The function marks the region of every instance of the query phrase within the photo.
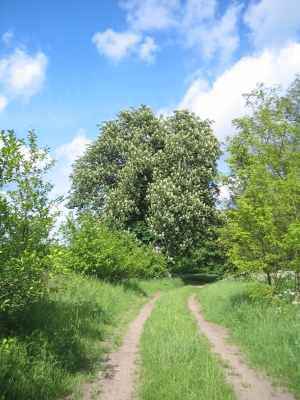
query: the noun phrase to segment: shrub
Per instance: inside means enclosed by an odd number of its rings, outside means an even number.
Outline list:
[[[65,249],[65,262],[68,267],[78,273],[97,275],[101,279],[111,281],[117,281],[134,277],[139,278],[150,278],[162,276],[167,273],[166,266],[166,260],[162,255],[155,252],[151,247],[139,245],[134,236],[128,233],[110,229],[104,222],[95,220],[92,216],[86,216],[78,220],[69,218],[63,229],[64,236],[67,245]]]

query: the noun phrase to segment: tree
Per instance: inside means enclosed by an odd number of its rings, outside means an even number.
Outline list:
[[[1,131],[0,136],[1,149],[0,174],[0,276],[0,309],[4,310],[7,308],[19,306],[38,299],[45,292],[50,263],[50,246],[52,241],[50,233],[53,228],[58,212],[55,207],[61,199],[51,201],[48,197],[53,185],[43,182],[44,174],[51,168],[54,162],[49,160],[48,149],[37,148],[35,132],[29,132],[28,141],[17,139],[13,131]]]
[[[86,153],[75,162],[71,176],[72,185],[68,204],[70,208],[76,208],[79,214],[89,209],[99,218],[105,216],[112,225],[135,233],[138,238],[146,243],[151,243],[157,246],[166,254],[172,257],[190,253],[211,228],[216,219],[215,206],[217,189],[212,180],[217,173],[217,160],[220,155],[219,144],[211,129],[211,122],[207,120],[203,121],[186,110],[176,111],[173,116],[166,119],[155,117],[150,108],[142,106],[137,110],[133,108],[120,112],[117,119],[105,122],[100,128],[100,137],[87,147]]]
[[[299,107],[300,98],[300,80],[298,75],[285,96],[280,95],[282,87],[276,86],[270,89],[261,84],[257,85],[256,89],[249,94],[243,95],[246,99],[246,105],[252,107],[253,115],[233,120],[233,124],[239,132],[232,138],[227,140],[227,150],[230,154],[228,161],[230,169],[229,184],[234,194],[227,215],[227,225],[223,230],[223,243],[227,244],[229,260],[238,270],[265,272],[269,285],[278,285],[283,271],[290,270],[295,271],[295,301],[298,302],[300,261],[299,254],[299,239],[300,226],[299,222],[300,200],[300,132]]]

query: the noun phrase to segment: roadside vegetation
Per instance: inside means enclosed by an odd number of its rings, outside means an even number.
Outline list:
[[[120,345],[124,333],[128,324],[135,316],[144,303],[149,300],[144,297],[149,296],[154,292],[164,291],[181,286],[182,282],[178,279],[147,281],[128,281],[122,285],[106,283],[94,277],[86,277],[74,275],[64,278],[65,288],[59,292],[53,293],[37,302],[10,313],[7,320],[1,322],[0,355],[0,399],[56,399],[72,394],[75,399],[80,393],[80,384],[84,381],[92,381],[101,361],[102,356],[114,346]]]
[[[229,328],[230,341],[239,345],[244,355],[244,361],[248,363],[255,368],[266,371],[277,384],[287,387],[300,398],[300,309],[292,304],[294,296],[294,287],[286,283],[282,288],[281,292],[277,295],[275,303],[269,300],[259,298],[253,299],[252,283],[244,280],[224,280],[207,286],[197,294],[196,299],[202,304],[204,316],[207,320]]]

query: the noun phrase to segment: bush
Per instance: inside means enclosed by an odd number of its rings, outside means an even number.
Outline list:
[[[166,264],[166,260],[162,255],[157,253],[151,248],[147,246],[140,246],[132,234],[110,229],[103,221],[97,221],[90,216],[86,216],[77,221],[69,218],[63,229],[64,237],[67,243],[65,250],[65,262],[68,267],[78,273],[83,273],[89,275],[96,275],[101,279],[111,281],[117,281],[134,277],[137,278],[151,278],[163,276],[167,273]]]
[[[44,176],[52,166],[54,162],[50,160],[47,148],[43,149],[38,148],[36,135],[29,131],[28,141],[17,139],[13,131],[0,131],[0,137],[0,314],[0,318],[4,318],[4,313],[11,309],[37,300],[47,289],[47,280],[50,270],[50,259],[51,246],[53,241],[50,234],[59,213],[55,209],[61,199],[49,200],[48,195],[54,185],[44,182]]]

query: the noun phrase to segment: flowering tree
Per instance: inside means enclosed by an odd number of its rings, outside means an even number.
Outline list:
[[[78,214],[89,208],[97,217],[105,216],[114,226],[134,232],[139,239],[157,246],[165,253],[171,256],[189,254],[210,231],[216,220],[215,204],[217,192],[213,179],[217,172],[217,161],[220,155],[219,143],[212,133],[210,121],[204,121],[185,110],[175,112],[173,116],[166,119],[155,117],[150,108],[142,106],[138,109],[131,109],[120,112],[116,120],[106,122],[101,126],[99,138],[87,147],[85,154],[76,161],[71,176],[72,183],[69,201],[69,208],[77,208]]]

